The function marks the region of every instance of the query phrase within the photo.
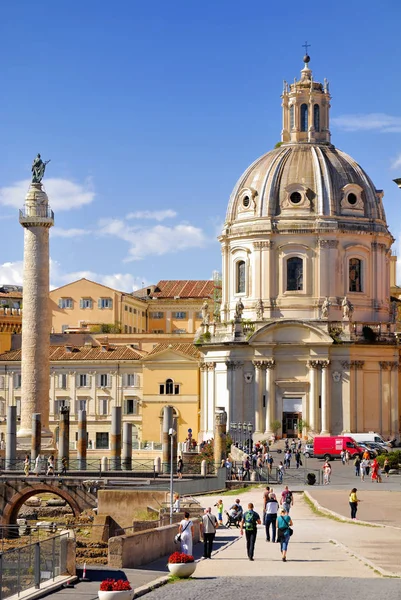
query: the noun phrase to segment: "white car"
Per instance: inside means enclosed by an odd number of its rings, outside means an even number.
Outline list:
[[[314,453],[314,451],[313,444],[306,444],[303,450],[303,453],[306,459],[307,458],[313,457]]]

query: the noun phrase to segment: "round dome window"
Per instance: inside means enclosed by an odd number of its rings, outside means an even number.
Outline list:
[[[353,206],[354,205],[357,203],[357,196],[353,193],[349,193],[347,199],[349,204]]]
[[[243,206],[246,208],[248,208],[250,203],[250,200],[248,196],[245,196],[243,199]]]
[[[297,204],[301,202],[302,198],[301,194],[298,192],[293,192],[290,196],[290,200],[293,204]]]

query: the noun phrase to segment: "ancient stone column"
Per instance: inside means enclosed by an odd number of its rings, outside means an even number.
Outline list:
[[[132,423],[124,422],[123,425],[123,433],[122,456],[122,466],[123,470],[132,470]]]
[[[220,466],[222,460],[226,458],[226,437],[227,415],[226,410],[222,407],[216,407],[215,412],[215,420],[214,443],[214,461],[216,465]]]
[[[318,361],[314,360],[310,360],[307,364],[309,371],[309,381],[310,385],[309,394],[309,426],[311,431],[316,432],[317,430],[316,423],[316,419],[318,407],[318,371],[317,373],[318,365]]]
[[[110,470],[121,470],[121,430],[122,414],[120,406],[113,406],[112,409],[111,436],[110,437]]]
[[[67,459],[67,463],[69,463],[69,407],[64,406],[60,409],[59,432],[58,457],[59,466],[59,470],[63,469],[62,468],[62,460],[64,457]]]
[[[54,216],[48,205],[48,199],[40,183],[31,183],[26,198],[24,207],[20,212],[19,222],[24,228],[24,261],[23,278],[24,300],[22,323],[22,358],[21,362],[22,380],[21,405],[21,423],[17,435],[18,443],[21,448],[30,447],[32,433],[31,422],[33,413],[41,413],[42,436],[43,446],[51,446],[52,438],[49,428],[49,389],[50,379],[49,354],[50,330],[51,326],[49,305],[49,229],[54,223]]]
[[[162,441],[162,468],[163,472],[169,472],[170,458],[170,446],[169,429],[173,428],[173,406],[165,406],[163,409],[163,418]]]
[[[330,435],[330,392],[329,369],[330,360],[326,360],[321,362],[322,371],[321,392],[321,435]]]
[[[78,470],[86,470],[87,446],[87,426],[86,411],[81,409],[78,413],[78,429],[77,450]]]
[[[266,406],[265,433],[265,437],[269,437],[273,434],[272,427],[272,423],[275,419],[275,388],[273,376],[274,373],[275,361],[274,359],[270,359],[266,361],[266,371],[265,390]]]
[[[41,451],[41,413],[33,413],[31,419],[31,443],[32,441],[31,450],[31,460],[34,462]]]
[[[17,412],[17,407],[14,405],[7,407],[7,422],[6,437],[5,460],[5,470],[11,470],[15,468],[16,454],[16,434]]]

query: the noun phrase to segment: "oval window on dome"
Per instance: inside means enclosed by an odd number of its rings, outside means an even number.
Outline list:
[[[353,193],[352,192],[348,194],[347,199],[349,204],[353,206],[357,203],[357,196]]]
[[[246,195],[243,199],[243,206],[246,208],[248,208],[250,204],[250,198],[247,196]]]
[[[302,199],[302,195],[298,192],[293,192],[290,196],[290,201],[294,204],[298,204],[300,203]]]

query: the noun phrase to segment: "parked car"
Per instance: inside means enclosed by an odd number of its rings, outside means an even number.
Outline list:
[[[309,458],[314,456],[314,449],[313,444],[305,444],[305,446],[303,450],[303,455],[304,453],[305,458]]]
[[[387,454],[389,450],[388,449],[386,446],[378,443],[372,442],[365,442],[365,444],[368,448],[377,452],[377,454]]]
[[[359,443],[359,445],[364,451],[366,450],[367,452],[368,450],[369,456],[371,459],[375,458],[378,454],[377,450],[375,450],[370,448],[366,445],[362,443]]]

